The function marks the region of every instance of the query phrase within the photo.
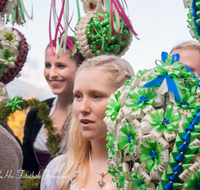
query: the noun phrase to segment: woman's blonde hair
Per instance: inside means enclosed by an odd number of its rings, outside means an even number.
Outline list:
[[[184,42],[178,45],[173,48],[172,49],[170,52],[171,54],[174,50],[178,49],[187,50],[195,50],[199,52],[200,55],[200,46],[199,42],[193,41],[186,41],[188,42]]]
[[[68,152],[64,159],[60,161],[59,165],[62,165],[65,161],[66,163],[63,174],[66,178],[62,177],[59,181],[57,185],[57,190],[67,190],[70,184],[70,181],[77,170],[81,169],[81,173],[82,179],[81,183],[83,183],[86,175],[89,162],[89,153],[91,145],[90,141],[86,141],[83,137],[81,132],[79,128],[79,124],[77,118],[73,115],[69,131],[69,137],[67,146],[68,148]],[[89,59],[85,60],[76,72],[76,76],[84,69],[94,67],[95,69],[99,69],[105,72],[107,72],[113,82],[113,84],[116,88],[116,89],[123,85],[125,80],[129,79],[134,75],[134,71],[128,62],[115,56],[102,55]],[[116,189],[116,185],[112,182],[108,184],[106,189]]]

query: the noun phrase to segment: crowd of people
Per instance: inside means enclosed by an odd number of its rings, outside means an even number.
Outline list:
[[[9,157],[4,164],[3,171],[13,171],[13,175],[18,177],[0,180],[1,185],[5,187],[4,189],[20,189],[20,170],[26,170],[33,174],[43,173],[40,188],[42,190],[64,190],[116,189],[116,185],[112,180],[112,176],[107,173],[107,163],[108,153],[106,147],[106,141],[107,129],[106,124],[102,121],[105,115],[105,111],[110,95],[116,91],[127,80],[134,76],[134,71],[129,63],[125,60],[112,55],[102,55],[91,58],[85,60],[79,50],[72,58],[70,49],[67,49],[65,54],[61,49],[57,54],[52,57],[49,44],[45,51],[44,75],[49,86],[56,97],[43,101],[47,103],[50,109],[49,116],[52,120],[55,127],[61,138],[59,145],[60,149],[58,153],[60,155],[53,159],[46,143],[48,135],[48,132],[37,116],[37,110],[31,109],[27,115],[24,130],[24,136],[22,146],[17,141],[3,126],[0,131],[1,150]],[[189,41],[181,44],[173,48],[170,53],[180,55],[180,62],[188,66],[196,75],[200,76],[200,44],[193,41]],[[13,150],[6,150],[5,143],[9,143]],[[10,175],[7,173],[1,173],[4,175]]]

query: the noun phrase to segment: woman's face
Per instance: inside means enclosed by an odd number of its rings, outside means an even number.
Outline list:
[[[87,140],[97,140],[106,138],[107,128],[103,120],[105,116],[105,107],[107,106],[110,95],[116,90],[107,74],[109,73],[90,67],[92,68],[85,68],[76,76],[74,86],[74,91],[73,89],[74,96],[73,109],[76,116],[79,122],[80,129],[84,138]]]
[[[75,72],[76,72],[77,68],[75,61],[72,59],[70,59],[71,53],[71,51],[67,49],[66,52],[66,54],[63,52],[60,57],[59,55],[61,51],[56,54],[56,55],[52,57],[51,54],[51,49],[50,47],[46,49],[45,56],[45,63],[44,74],[45,78],[51,89],[54,94],[59,95],[63,94],[64,95],[71,94],[73,89]]]

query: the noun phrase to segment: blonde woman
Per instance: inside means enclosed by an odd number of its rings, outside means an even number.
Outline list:
[[[73,110],[74,114],[70,127],[68,145],[68,154],[60,156],[51,161],[45,170],[42,179],[41,186],[41,190],[77,190],[116,189],[115,183],[112,182],[112,177],[107,172],[107,163],[108,153],[105,144],[107,143],[106,138],[107,128],[103,120],[105,116],[105,107],[107,106],[110,95],[116,91],[124,82],[124,81],[129,79],[135,74],[129,63],[124,60],[114,56],[101,55],[84,61],[78,70],[75,77],[73,94],[74,94]]]

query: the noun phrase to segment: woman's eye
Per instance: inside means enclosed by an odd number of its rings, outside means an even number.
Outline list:
[[[58,67],[61,68],[65,68],[66,66],[62,64],[59,64]]]
[[[92,97],[95,99],[99,99],[103,96],[96,94]]]
[[[45,68],[50,68],[51,66],[51,64],[47,63],[45,64]]]
[[[81,95],[80,94],[76,94],[75,93],[74,98],[79,99],[81,98]]]

